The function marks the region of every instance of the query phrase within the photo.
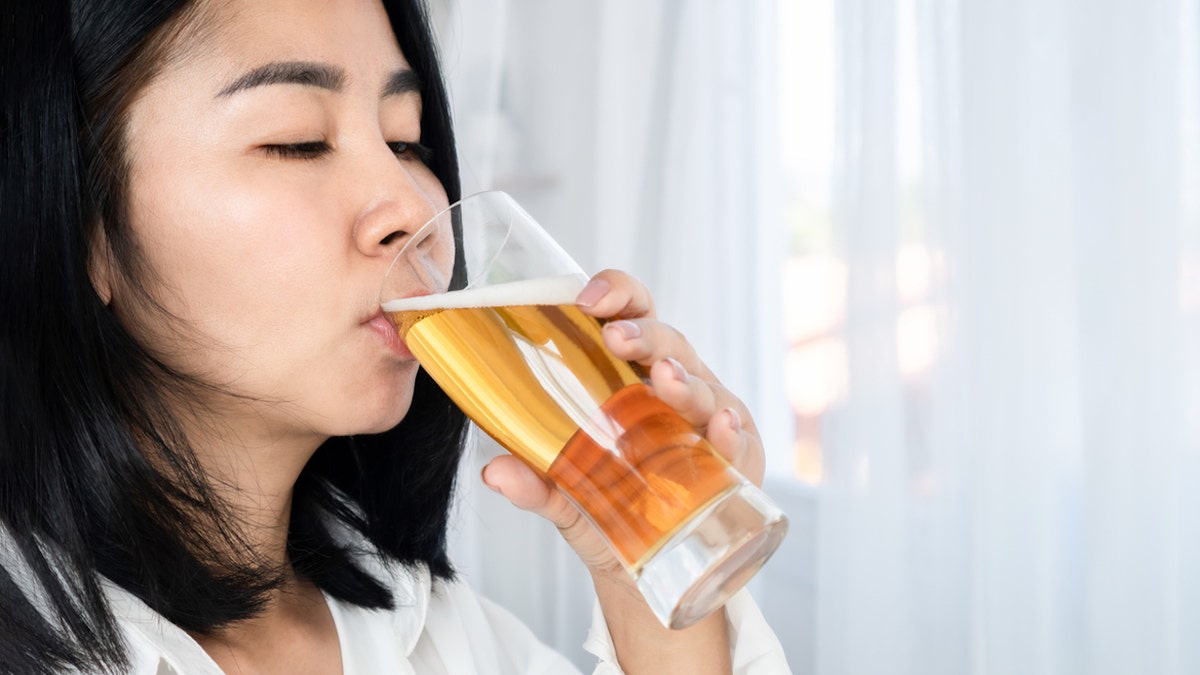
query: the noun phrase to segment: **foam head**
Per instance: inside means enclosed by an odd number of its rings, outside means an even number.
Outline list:
[[[426,311],[436,309],[453,309],[487,307],[542,305],[572,305],[587,281],[587,277],[578,273],[559,276],[538,278],[437,294],[390,300],[382,304],[383,311],[389,313],[412,311]]]

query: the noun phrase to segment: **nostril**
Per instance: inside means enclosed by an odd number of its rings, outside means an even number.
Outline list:
[[[393,231],[383,238],[380,242],[381,246],[386,246],[397,240],[397,239],[406,233],[402,231]]]

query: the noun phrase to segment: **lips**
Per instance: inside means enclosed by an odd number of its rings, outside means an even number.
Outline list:
[[[380,309],[369,319],[363,324],[378,334],[390,350],[402,358],[411,359],[413,355],[398,334],[397,330]]]
[[[391,350],[402,358],[413,359],[413,355],[399,335],[396,328],[387,318],[384,314],[382,308],[377,308],[373,314],[362,323],[380,335]],[[403,299],[431,295],[433,291],[421,288],[401,297]]]

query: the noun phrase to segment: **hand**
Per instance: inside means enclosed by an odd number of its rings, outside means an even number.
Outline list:
[[[596,275],[576,300],[582,312],[601,319],[610,319],[602,331],[606,345],[618,358],[639,363],[648,369],[654,393],[700,431],[721,455],[752,482],[761,486],[765,465],[762,441],[746,406],[720,384],[681,333],[656,319],[653,300],[647,288],[632,277],[619,271],[607,270]],[[593,573],[610,574],[624,579],[632,587],[632,581],[592,526],[558,490],[515,457],[502,454],[487,465],[482,472],[484,482],[520,508],[537,513],[554,523]]]
[[[483,470],[483,481],[519,507],[537,513],[555,524],[589,569],[622,670],[630,675],[676,673],[730,673],[732,667],[724,612],[716,612],[686,629],[674,631],[664,628],[653,615],[631,579],[595,529],[558,490],[515,457],[506,455],[493,459]],[[761,486],[765,465],[762,442],[746,406],[724,388],[678,331],[656,320],[652,298],[647,288],[625,273],[609,270],[597,274],[579,295],[577,304],[584,313],[609,321],[602,330],[605,343],[615,356],[647,367],[654,393],[704,434],[713,447],[751,481]]]

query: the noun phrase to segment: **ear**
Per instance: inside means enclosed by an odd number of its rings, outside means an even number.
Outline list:
[[[91,284],[103,304],[107,306],[111,303],[115,268],[112,254],[102,221],[95,228],[88,256],[88,273]]]

